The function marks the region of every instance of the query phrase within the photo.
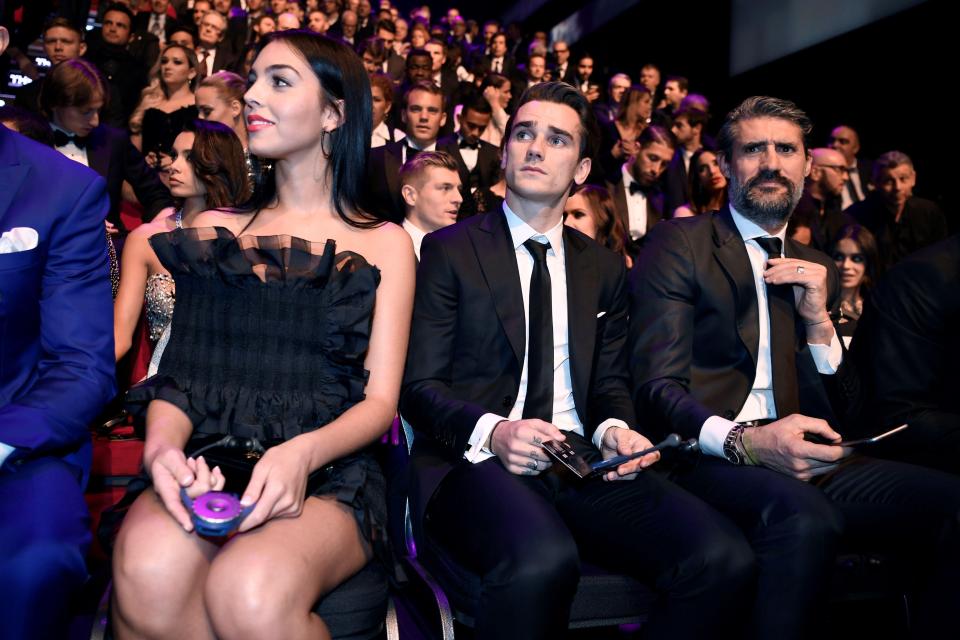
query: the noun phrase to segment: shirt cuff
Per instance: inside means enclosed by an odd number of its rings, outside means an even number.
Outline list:
[[[842,348],[835,330],[833,336],[829,345],[807,343],[819,374],[832,375],[836,373],[842,361]]]
[[[598,450],[602,449],[601,445],[603,437],[607,429],[611,427],[629,429],[629,427],[623,420],[611,418],[600,423],[594,432],[592,439],[593,444]]]
[[[484,446],[494,428],[499,422],[507,420],[507,418],[491,413],[486,413],[478,421],[468,441],[468,447],[463,457],[468,461],[475,464],[481,462],[494,456],[493,452]]]
[[[700,448],[703,453],[717,457],[726,458],[723,451],[723,445],[727,436],[732,428],[737,427],[737,423],[715,415],[710,417],[706,420],[701,428],[699,439]]]
[[[0,442],[0,467],[2,467],[8,457],[16,449],[9,445]]]

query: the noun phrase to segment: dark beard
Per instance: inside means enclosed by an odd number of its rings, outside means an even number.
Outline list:
[[[730,198],[736,210],[745,217],[764,229],[771,230],[782,228],[789,218],[799,201],[802,191],[798,186],[792,183],[775,170],[764,170],[745,184],[741,186],[734,175],[730,177]],[[752,194],[754,188],[761,182],[774,181],[786,187],[786,194],[774,200],[755,198]]]

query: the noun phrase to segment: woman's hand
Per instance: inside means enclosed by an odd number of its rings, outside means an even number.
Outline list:
[[[143,461],[152,479],[154,490],[167,510],[180,525],[188,532],[193,531],[193,524],[190,515],[181,502],[180,489],[190,487],[196,479],[195,471],[188,465],[184,452],[179,448],[171,446],[166,446],[157,450],[152,459]]]
[[[295,439],[268,449],[255,467],[249,483],[241,500],[245,507],[256,503],[255,509],[242,521],[238,531],[242,533],[250,530],[273,518],[280,517],[296,517],[300,515],[305,498],[307,480],[311,471],[309,451]]]

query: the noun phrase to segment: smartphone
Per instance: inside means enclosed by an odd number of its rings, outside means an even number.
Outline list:
[[[871,437],[837,442],[828,441],[818,435],[810,433],[805,434],[804,439],[811,442],[832,446],[839,446],[850,447],[868,444],[872,444],[880,441],[907,428],[908,424],[904,424],[890,430]]]

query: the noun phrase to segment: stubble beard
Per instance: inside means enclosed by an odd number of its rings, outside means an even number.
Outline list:
[[[802,193],[802,186],[795,185],[777,171],[766,170],[741,185],[735,175],[729,177],[729,187],[730,199],[737,211],[745,217],[766,230],[778,230],[784,226],[798,203]],[[759,193],[758,183],[771,180],[777,182],[785,187],[786,191],[782,196],[764,196]]]

